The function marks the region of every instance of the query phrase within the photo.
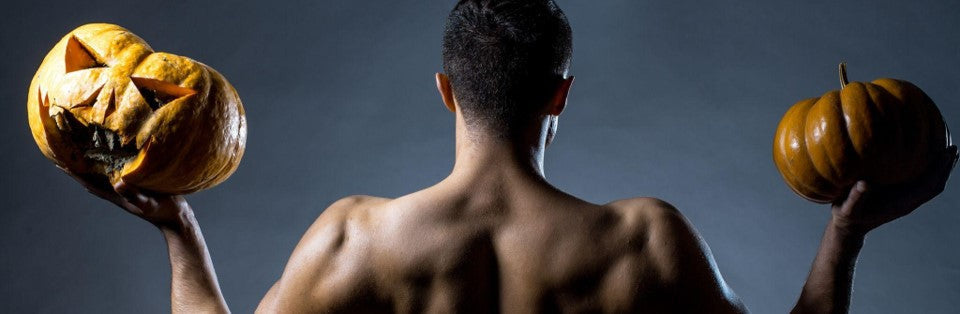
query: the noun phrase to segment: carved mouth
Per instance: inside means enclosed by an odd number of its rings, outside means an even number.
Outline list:
[[[138,155],[139,151],[136,146],[136,141],[131,140],[125,145],[117,133],[98,124],[92,123],[85,125],[78,120],[67,110],[57,107],[59,112],[55,113],[52,117],[59,131],[68,136],[78,151],[83,152],[83,158],[101,167],[105,173],[122,170],[124,165]],[[52,105],[50,110],[56,110]]]

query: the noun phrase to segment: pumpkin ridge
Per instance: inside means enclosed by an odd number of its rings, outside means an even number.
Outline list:
[[[880,146],[879,150],[887,153],[876,155],[879,157],[875,164],[876,169],[868,172],[874,174],[884,172],[883,176],[875,176],[865,178],[881,184],[886,184],[904,181],[911,176],[911,168],[903,166],[907,162],[907,158],[912,151],[908,148],[904,136],[906,131],[912,131],[904,127],[910,127],[910,123],[917,119],[909,119],[907,109],[901,100],[881,86],[870,83],[865,83],[869,88],[871,102],[876,106],[881,115],[882,122],[877,126],[880,130],[880,137],[877,142]]]
[[[844,131],[857,158],[857,163],[862,163],[865,157],[870,153],[873,148],[872,141],[875,137],[871,123],[877,121],[880,115],[873,100],[868,94],[864,84],[860,82],[854,82],[844,87],[841,91],[841,102],[842,113],[845,126]],[[865,93],[868,97],[862,97]],[[858,135],[855,140],[854,134]],[[854,117],[852,122],[850,117]]]
[[[814,170],[812,180],[800,180],[806,170],[813,166],[806,148],[805,130],[806,116],[810,108],[820,97],[810,99],[802,100],[789,109],[778,126],[774,141],[774,160],[788,186],[796,193],[802,197],[815,202],[825,202],[833,198],[824,192],[822,187],[827,181]],[[797,141],[796,149],[791,141]]]
[[[841,173],[834,183],[838,190],[846,190],[854,184],[862,172],[864,159],[862,154],[858,150],[858,145],[854,135],[859,133],[851,132],[854,126],[858,125],[862,121],[858,117],[857,109],[864,110],[869,114],[874,114],[873,107],[869,104],[857,101],[864,101],[863,97],[855,97],[858,94],[862,95],[866,88],[864,84],[860,82],[849,82],[837,93],[838,97],[834,105],[838,108],[841,117],[839,120],[840,125],[837,133],[841,142],[839,155],[835,153],[831,165]],[[850,101],[849,97],[854,97],[856,101]],[[865,127],[869,129],[869,120]],[[866,97],[868,102],[870,97]]]
[[[842,113],[842,109],[839,105],[840,101],[840,96],[838,92],[834,91],[825,94],[812,106],[807,114],[805,129],[806,149],[816,171],[832,185],[831,191],[841,188],[847,183],[843,175],[843,156],[848,154],[847,137],[841,123],[843,119],[836,119],[837,113]],[[811,119],[816,120],[811,124]]]

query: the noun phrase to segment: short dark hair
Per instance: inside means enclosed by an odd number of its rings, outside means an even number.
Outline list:
[[[518,126],[534,115],[549,98],[562,79],[572,56],[572,40],[571,29],[565,15],[552,0],[461,0],[453,9],[448,19],[443,40],[443,67],[450,80],[468,125],[485,129],[492,135],[499,137],[514,136]]]

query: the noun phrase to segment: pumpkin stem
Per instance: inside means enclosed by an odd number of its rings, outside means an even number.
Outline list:
[[[849,84],[849,79],[848,81],[846,66],[846,62],[841,62],[839,65],[839,72],[841,84],[841,89],[845,87],[845,86]]]

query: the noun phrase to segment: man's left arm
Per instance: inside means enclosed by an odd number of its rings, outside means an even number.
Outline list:
[[[942,192],[952,170],[957,162],[958,155],[956,146],[950,146],[942,155],[931,163],[925,174],[913,182],[896,186],[872,186],[862,181],[856,183],[850,190],[845,200],[833,204],[831,218],[824,233],[819,250],[799,299],[792,313],[847,313],[850,303],[855,265],[867,233],[882,225],[907,215]]]
[[[719,271],[709,248],[689,222],[684,218],[680,212],[664,202],[652,219],[648,248],[649,257],[660,276],[665,295],[665,306],[669,308],[670,312],[683,313],[748,313],[747,309],[736,294],[727,285]]]
[[[867,233],[884,224],[907,215],[942,192],[952,169],[956,164],[958,155],[956,146],[952,146],[931,164],[926,174],[914,182],[898,186],[872,187],[861,181],[852,187],[846,199],[833,205],[831,219],[828,223],[817,255],[800,297],[792,313],[847,313],[849,305],[855,264]],[[747,313],[746,309],[722,278],[707,245],[703,242],[695,230],[678,211],[666,204],[666,209],[655,221],[650,240],[651,255],[661,277],[672,307],[678,312],[723,313]]]

